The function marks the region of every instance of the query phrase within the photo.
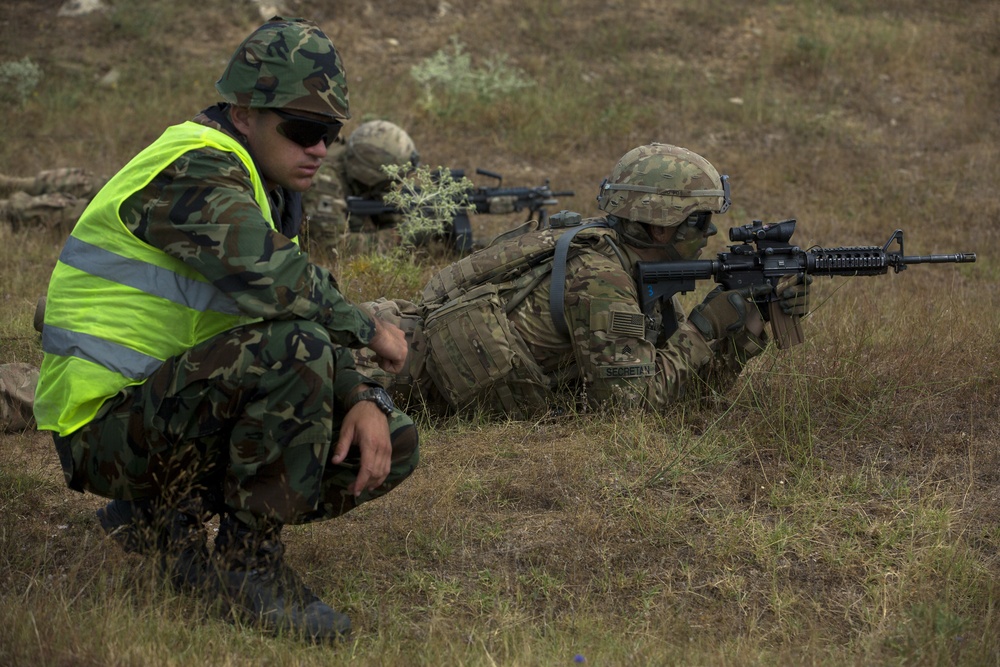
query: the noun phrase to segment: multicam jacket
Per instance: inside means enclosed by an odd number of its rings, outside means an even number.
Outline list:
[[[431,279],[424,291],[421,304],[382,301],[369,304],[378,316],[402,326],[412,341],[408,372],[391,379],[382,376],[363,352],[356,356],[370,378],[392,387],[402,399],[420,398],[431,410],[483,407],[514,415],[543,411],[569,393],[585,405],[637,407],[659,410],[678,399],[722,391],[736,378],[746,358],[730,340],[706,340],[685,318],[676,299],[672,307],[679,326],[669,340],[660,340],[659,312],[654,319],[642,314],[632,268],[637,259],[619,239],[613,228],[584,229],[573,238],[566,263],[563,309],[568,332],[560,332],[550,312],[552,252],[561,230],[530,231],[496,243],[453,264]],[[463,301],[486,302],[484,296],[501,305],[462,309]],[[516,358],[505,365],[496,365],[497,341],[501,352]],[[521,268],[516,267],[525,255],[540,255]],[[414,326],[415,312],[419,312],[420,325]]]
[[[569,337],[557,330],[550,313],[551,273],[508,315],[535,360],[555,383],[581,387],[590,406],[621,405],[659,410],[681,397],[706,393],[709,376],[716,391],[736,377],[728,373],[724,382],[718,372],[721,368],[738,366],[728,347],[720,341],[706,341],[681,313],[679,303],[673,303],[678,329],[668,340],[658,343],[658,323],[644,316],[641,310],[633,268],[636,257],[631,257],[627,246],[618,244],[614,233],[592,234],[584,231],[573,241],[576,248],[567,261],[564,308]]]

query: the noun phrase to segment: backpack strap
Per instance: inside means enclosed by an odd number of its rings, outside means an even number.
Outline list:
[[[577,233],[586,229],[601,227],[606,228],[610,226],[605,219],[595,222],[577,226],[562,234],[558,239],[556,243],[553,262],[549,305],[550,315],[557,330],[563,335],[570,335],[565,319],[564,306],[566,271],[566,265],[570,243]],[[555,226],[557,214],[550,217],[551,225]]]

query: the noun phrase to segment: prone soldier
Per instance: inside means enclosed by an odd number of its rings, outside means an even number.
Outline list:
[[[90,199],[101,187],[104,181],[82,168],[60,168],[42,171],[33,177],[19,177],[0,174],[0,218],[9,222],[16,231],[23,226],[32,227],[40,225],[68,232],[86,207]]]
[[[370,216],[351,215],[348,210],[347,197],[358,197],[366,199],[381,199],[391,186],[391,181],[381,169],[383,165],[410,165],[414,168],[419,165],[419,154],[411,137],[399,126],[384,120],[372,120],[362,124],[352,132],[345,142],[332,145],[330,153],[317,173],[314,186],[302,196],[307,217],[306,236],[311,246],[330,253],[346,247],[353,251],[365,250],[377,245],[393,245],[396,241],[394,229],[401,221],[401,215],[391,212]]]
[[[579,214],[550,215],[550,227],[542,229],[530,222],[497,238],[492,244],[448,266],[429,281],[419,303],[384,299],[364,305],[405,330],[412,346],[405,371],[396,375],[381,372],[363,350],[356,353],[357,366],[401,399],[439,413],[467,409],[479,409],[524,417],[559,403],[559,397],[592,407],[611,405],[657,410],[682,397],[723,390],[733,382],[748,360],[763,351],[768,339],[753,299],[761,294],[716,289],[685,318],[674,299],[675,330],[667,336],[661,319],[643,312],[635,276],[637,262],[690,260],[698,256],[717,230],[712,219],[730,208],[729,182],[705,158],[680,147],[654,143],[628,151],[599,189],[598,202],[606,217],[581,220]],[[782,312],[797,320],[808,311],[807,279],[795,275],[782,278],[774,289]]]

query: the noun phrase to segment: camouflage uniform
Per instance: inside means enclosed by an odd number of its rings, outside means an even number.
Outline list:
[[[35,423],[32,414],[35,388],[38,378],[38,369],[28,364],[20,363],[0,364],[0,432],[12,431],[22,431]]]
[[[614,406],[660,410],[679,398],[724,391],[738,375],[746,361],[763,350],[767,341],[756,308],[749,299],[761,295],[715,289],[685,319],[677,301],[658,303],[652,313],[643,313],[634,276],[638,261],[682,261],[696,258],[717,230],[710,220],[730,207],[728,179],[702,157],[680,147],[652,143],[625,153],[601,187],[598,204],[608,217],[581,221],[579,215],[566,212],[551,216],[551,228],[537,230],[532,223],[498,237],[493,244],[441,270],[425,287],[420,303],[381,300],[367,305],[379,316],[398,324],[412,340],[408,368],[397,376],[380,372],[364,352],[357,353],[357,363],[373,380],[393,389],[403,401],[423,402],[433,411],[481,409],[519,417],[544,410],[571,397],[583,407]],[[779,303],[785,314],[797,318],[807,311],[805,283],[779,283]]]
[[[93,422],[65,437],[56,436],[57,448],[70,487],[111,498],[135,499],[164,498],[175,503],[194,494],[205,493],[210,509],[221,503],[243,521],[254,526],[266,518],[284,523],[302,523],[336,517],[366,501],[388,492],[412,472],[417,460],[417,435],[410,419],[396,410],[389,423],[393,441],[392,471],[381,487],[356,497],[347,490],[359,472],[356,451],[337,467],[328,463],[345,409],[338,386],[357,383],[348,351],[331,343],[331,333],[321,324],[305,320],[269,320],[231,330],[167,361],[144,383],[109,400]]]
[[[109,400],[95,420],[85,428],[55,440],[70,487],[109,497],[136,499],[164,494],[161,451],[186,450],[193,446],[189,438],[210,432],[230,441],[230,458],[247,462],[241,473],[234,467],[228,474],[224,504],[252,524],[264,498],[270,515],[286,524],[315,518],[316,507],[301,505],[302,496],[314,504],[320,500],[317,474],[346,476],[327,465],[330,442],[336,438],[340,416],[335,408],[364,378],[353,370],[348,346],[364,346],[375,332],[370,317],[342,297],[331,273],[313,263],[291,242],[301,221],[299,194],[278,189],[273,195],[273,207],[280,212],[282,234],[275,233],[261,219],[249,178],[236,157],[211,149],[188,152],[125,203],[121,214],[130,232],[143,241],[184,260],[233,297],[245,314],[263,318],[270,327],[252,326],[247,329],[265,337],[270,347],[288,345],[284,361],[274,351],[270,358],[281,370],[261,377],[252,362],[257,356],[246,351],[233,357],[219,353],[190,360],[197,348],[168,361],[149,381]],[[264,425],[274,405],[256,408],[204,390],[177,395],[191,384],[231,376],[235,394],[241,382],[253,382],[254,391],[266,397],[277,391],[288,411],[268,427]],[[387,489],[409,474],[416,459],[416,439],[400,414],[400,467]],[[200,458],[186,460],[194,487],[204,484],[213,462],[225,456],[225,448],[203,447]],[[235,135],[222,104],[203,111],[194,121]],[[257,425],[242,432],[258,441],[254,444],[240,443],[234,430],[248,412],[259,417]],[[205,345],[262,345],[234,333],[227,344],[225,334]],[[295,469],[298,474],[286,475],[260,465],[279,462],[283,469]],[[274,342],[268,334],[278,325],[287,337]],[[171,424],[149,411],[156,406],[167,412]]]
[[[536,381],[528,381],[524,372],[507,377],[502,388],[470,390],[471,380],[458,392],[450,391],[447,382],[463,382],[441,366],[446,358],[429,352],[425,322],[442,310],[453,306],[455,300],[443,298],[444,286],[454,286],[453,294],[469,291],[474,285],[462,288],[460,276],[480,274],[500,257],[521,254],[525,245],[553,245],[561,230],[532,231],[491,245],[445,269],[449,276],[432,278],[418,304],[400,300],[371,302],[362,306],[405,330],[412,343],[407,372],[395,377],[380,371],[363,349],[355,352],[358,368],[396,393],[400,400],[422,403],[434,413],[466,408],[483,408],[521,417],[572,401],[593,408],[613,406],[660,410],[678,399],[724,390],[734,381],[746,360],[765,346],[764,338],[707,339],[687,321],[675,302],[676,332],[666,340],[659,340],[659,320],[642,315],[633,269],[637,257],[614,231],[580,232],[571,243],[566,269],[564,304],[568,335],[559,332],[550,314],[551,265],[547,260],[515,281],[499,275],[493,282],[500,286],[499,302],[527,355],[514,366],[536,366]],[[462,345],[462,341],[489,339],[466,318],[456,321],[443,344]],[[596,218],[581,223],[607,222]],[[469,401],[455,400],[463,394]]]
[[[369,314],[345,300],[328,270],[312,263],[295,241],[302,222],[301,194],[265,180],[267,163],[282,167],[287,156],[315,155],[348,116],[346,81],[339,55],[325,34],[309,21],[276,17],[250,35],[236,51],[216,87],[226,102],[207,108],[191,122],[172,128],[111,180],[76,227],[53,275],[46,301],[43,340],[45,353],[34,411],[40,426],[54,431],[55,446],[69,487],[116,499],[97,513],[103,527],[130,550],[155,550],[170,559],[169,573],[174,586],[215,594],[269,631],[301,633],[316,641],[340,637],[350,631],[350,620],[315,597],[284,562],[281,525],[333,518],[394,488],[412,472],[418,460],[418,434],[404,413],[376,402],[387,418],[388,444],[369,407],[357,413],[355,428],[367,424],[382,453],[391,446],[389,472],[377,488],[351,488],[361,479],[363,446],[355,442],[337,465],[330,458],[357,391],[370,382],[355,370],[350,349],[372,344],[377,327]],[[182,322],[160,322],[169,335],[156,337],[157,321],[141,321],[133,336],[122,336],[98,315],[81,321],[67,295],[80,294],[80,285],[94,286],[100,300],[115,294],[132,295],[132,310],[153,319],[151,304],[162,304]],[[67,395],[82,401],[89,386],[114,386],[121,379],[126,386],[101,402],[95,416],[78,428],[69,427],[78,414],[51,404],[59,383],[82,389]],[[140,376],[102,350],[119,350],[142,359],[180,339],[196,341]],[[210,566],[203,520],[216,512],[222,515]],[[102,270],[102,264],[123,256],[134,276]],[[238,117],[262,148],[255,154],[233,119]],[[168,164],[146,181],[135,164]],[[265,125],[262,110],[273,111],[277,124]],[[93,217],[117,214],[122,226]],[[204,336],[232,320],[241,324]],[[136,537],[153,524],[154,538]],[[192,269],[205,283],[185,277]],[[95,337],[101,346],[84,347]],[[303,149],[296,154],[286,139]]]
[[[86,207],[89,200],[103,185],[103,181],[83,169],[75,168],[60,168],[39,172],[35,177],[25,178],[0,175],[0,218],[9,222],[16,230],[23,226],[42,226],[60,229],[68,232]]]

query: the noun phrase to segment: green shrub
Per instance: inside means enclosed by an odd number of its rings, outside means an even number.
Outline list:
[[[468,193],[474,184],[465,177],[454,179],[449,169],[442,167],[433,170],[427,166],[421,166],[410,172],[405,171],[411,167],[390,164],[381,166],[383,171],[397,185],[383,197],[384,201],[402,211],[405,220],[397,228],[404,246],[414,246],[427,237],[440,236],[462,208],[468,206]]]
[[[27,56],[18,61],[10,61],[0,64],[0,99],[6,102],[21,105],[25,103],[37,87],[42,77],[42,69]]]
[[[503,54],[487,59],[481,68],[474,68],[470,57],[459,40],[453,36],[451,40],[451,51],[441,50],[412,67],[410,71],[413,78],[424,89],[424,106],[430,110],[440,110],[446,112],[452,106],[447,103],[457,98],[464,99],[472,98],[484,103],[536,84],[523,70],[507,65],[507,56]],[[445,102],[439,101],[438,94],[444,94]]]

